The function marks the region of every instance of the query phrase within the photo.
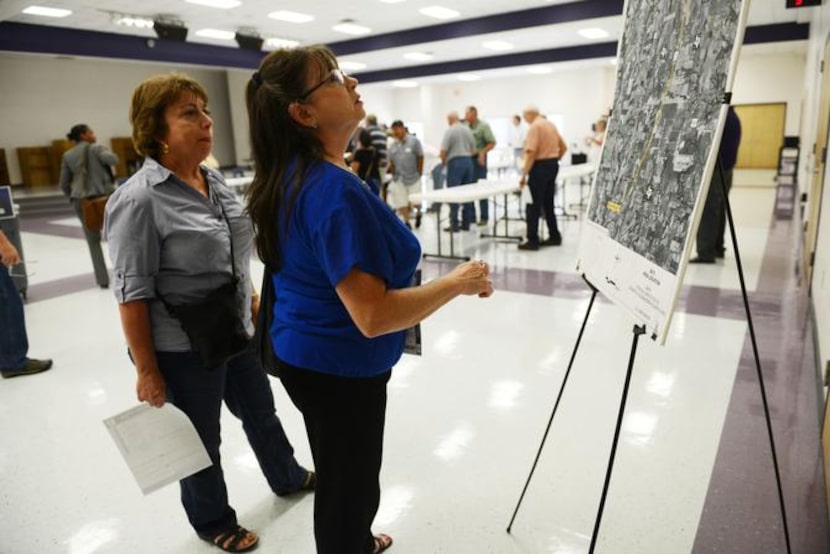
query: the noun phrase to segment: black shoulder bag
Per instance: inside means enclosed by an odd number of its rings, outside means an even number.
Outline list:
[[[199,355],[206,369],[213,369],[223,364],[233,357],[243,352],[249,345],[250,340],[239,315],[237,293],[238,278],[235,269],[235,260],[233,244],[233,233],[221,201],[217,194],[217,201],[230,234],[231,261],[233,276],[232,281],[212,290],[202,301],[179,305],[171,305],[159,295],[171,315],[178,319],[189,339],[192,347]]]
[[[279,362],[274,352],[270,331],[273,320],[273,311],[276,298],[272,275],[266,263],[261,288],[259,310],[256,323],[254,336],[252,340],[255,354],[262,368],[269,374],[275,377],[280,377]]]

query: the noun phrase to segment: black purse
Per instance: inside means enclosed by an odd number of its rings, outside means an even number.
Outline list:
[[[276,298],[272,277],[266,265],[260,293],[260,304],[255,329],[255,333],[252,341],[254,353],[262,368],[269,374],[275,377],[280,378],[279,361],[274,352],[270,334],[270,330],[273,320],[273,310]]]
[[[233,280],[213,290],[202,300],[188,304],[176,305],[170,304],[159,294],[169,313],[178,320],[189,339],[192,347],[199,355],[206,369],[213,369],[223,364],[249,347],[250,340],[238,312],[237,284],[238,280],[235,269],[235,259],[233,245],[233,233],[221,202],[217,197],[220,209],[230,233],[231,257]]]

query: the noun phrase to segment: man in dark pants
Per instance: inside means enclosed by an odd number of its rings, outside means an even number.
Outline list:
[[[555,126],[541,115],[537,107],[528,107],[522,115],[529,125],[524,145],[524,164],[519,184],[523,187],[527,183],[530,189],[532,204],[528,204],[526,208],[527,240],[517,246],[521,250],[537,251],[542,246],[560,246],[562,241],[554,210],[554,200],[556,180],[559,165],[558,160],[567,152],[567,146]],[[540,243],[538,233],[538,220],[543,211],[549,232],[549,238]]]
[[[721,172],[716,165],[714,170],[697,233],[696,240],[698,256],[690,260],[690,263],[714,264],[717,258],[723,258],[725,253],[724,240],[726,213],[726,199],[724,195],[724,184],[727,195],[731,189],[733,178],[733,172],[736,162],[741,136],[741,123],[733,107],[729,106],[718,155],[723,175],[723,183],[721,179]]]
[[[1,230],[0,232],[0,331],[0,374],[5,378],[33,374],[48,370],[52,365],[52,360],[38,360],[27,357],[28,344],[22,300],[7,269],[21,262],[18,251]]]

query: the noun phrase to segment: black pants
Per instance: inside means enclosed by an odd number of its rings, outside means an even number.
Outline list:
[[[535,160],[528,177],[528,184],[533,204],[527,204],[526,209],[527,239],[530,243],[539,244],[538,223],[540,214],[544,213],[550,237],[555,238],[560,236],[554,209],[554,199],[556,187],[556,180],[558,173],[558,159]]]
[[[314,530],[318,554],[364,554],[372,552],[374,545],[371,527],[379,505],[380,495],[379,475],[381,466],[387,393],[386,386],[392,371],[370,378],[350,378],[334,376],[294,367],[282,362],[280,366],[282,382],[291,399],[303,415],[314,461],[317,479],[315,491]]]
[[[724,239],[726,214],[725,209],[725,199],[719,171],[716,166],[713,174],[701,218],[696,238],[698,257],[705,260],[713,260],[718,256],[722,256],[725,250]],[[733,170],[724,170],[723,175],[727,193],[731,189],[733,178]]]

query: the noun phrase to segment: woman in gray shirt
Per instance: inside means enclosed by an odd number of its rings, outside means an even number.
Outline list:
[[[234,510],[230,507],[220,462],[220,411],[222,400],[241,422],[261,468],[272,490],[279,496],[314,488],[315,475],[298,464],[276,413],[269,380],[248,348],[210,368],[193,344],[194,334],[186,332],[181,319],[170,314],[176,306],[203,304],[219,289],[231,287],[231,312],[226,319],[237,318],[241,332],[250,336],[258,305],[249,274],[253,229],[250,221],[219,173],[200,164],[211,153],[213,125],[207,106],[207,94],[200,84],[185,76],[172,74],[149,78],[135,90],[130,111],[134,146],[146,159],[141,169],[116,191],[108,202],[105,229],[114,268],[114,289],[131,358],[136,366],[138,399],[159,407],[169,400],[188,415],[202,439],[214,465],[181,481],[182,501],[189,520],[199,537],[230,553],[250,550],[259,542],[256,534],[238,525]]]

